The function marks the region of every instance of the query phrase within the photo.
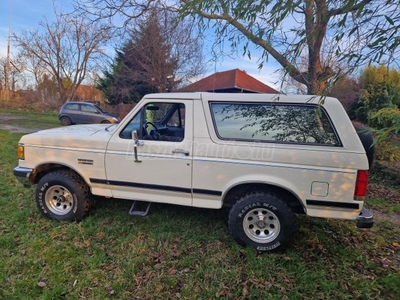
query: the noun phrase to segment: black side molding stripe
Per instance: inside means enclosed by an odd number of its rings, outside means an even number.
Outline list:
[[[176,187],[172,186],[167,186],[151,184],[138,183],[134,182],[116,181],[108,181],[110,185],[122,186],[129,187],[143,188],[147,189],[162,190],[178,192],[187,193],[191,193],[191,189],[189,188]]]
[[[188,193],[192,193],[192,189],[172,186],[168,186],[151,184],[138,183],[134,182],[116,181],[111,181],[102,179],[90,178],[91,183],[105,184],[110,185],[141,188],[159,190],[172,191],[177,192]],[[219,191],[202,189],[193,189],[193,193],[198,194],[202,194],[216,196],[221,196],[223,192]]]
[[[193,189],[193,193],[196,194],[202,194],[216,196],[221,196],[222,194],[222,192],[218,191],[202,189]]]
[[[107,180],[100,179],[90,178],[90,181],[93,183],[105,184],[109,184]]]
[[[355,209],[359,209],[359,204],[355,203],[336,202],[327,201],[317,200],[306,200],[306,204],[308,205],[323,206],[333,207],[342,208]]]

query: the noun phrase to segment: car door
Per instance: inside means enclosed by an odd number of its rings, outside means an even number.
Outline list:
[[[92,105],[88,104],[81,104],[81,123],[85,124],[100,123],[99,111]]]
[[[159,100],[149,99],[144,102],[141,110],[122,126],[121,130],[114,133],[108,145],[105,159],[107,182],[112,191],[114,197],[119,198],[185,205],[192,205],[191,177],[192,173],[192,149],[193,129],[192,118],[185,120],[183,119],[193,115],[193,104],[191,100]],[[132,138],[132,130],[138,131],[139,139],[137,149],[137,155],[135,155],[135,142]]]

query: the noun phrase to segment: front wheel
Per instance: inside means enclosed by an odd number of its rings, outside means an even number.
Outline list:
[[[76,221],[81,219],[87,215],[89,211],[91,203],[91,195],[88,187],[84,181],[76,174],[67,170],[58,170],[47,174],[38,182],[36,190],[36,203],[39,210],[45,217],[61,221]]]
[[[240,198],[233,206],[230,211],[228,225],[232,236],[239,244],[252,247],[259,251],[268,251],[279,250],[285,247],[292,239],[297,229],[296,224],[295,215],[282,199],[274,194],[262,192],[256,193],[249,193]]]

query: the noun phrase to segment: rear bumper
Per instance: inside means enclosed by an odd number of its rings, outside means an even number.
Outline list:
[[[24,168],[18,166],[14,168],[13,173],[17,178],[25,187],[29,187],[31,184],[30,180],[30,176],[33,170],[33,169],[28,168]]]
[[[362,210],[357,218],[357,222],[356,227],[357,230],[369,229],[372,228],[374,223],[374,219],[372,214],[369,210],[364,207],[363,206]]]

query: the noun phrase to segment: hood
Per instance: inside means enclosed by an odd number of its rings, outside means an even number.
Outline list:
[[[106,112],[102,115],[110,116],[108,117],[113,117],[119,120],[119,117],[117,115],[110,113]]]
[[[116,127],[115,125],[105,124],[91,124],[87,125],[75,125],[39,131],[31,134],[25,135],[19,141],[27,146],[46,146],[66,148],[85,148],[106,150],[105,149],[110,138]]]

